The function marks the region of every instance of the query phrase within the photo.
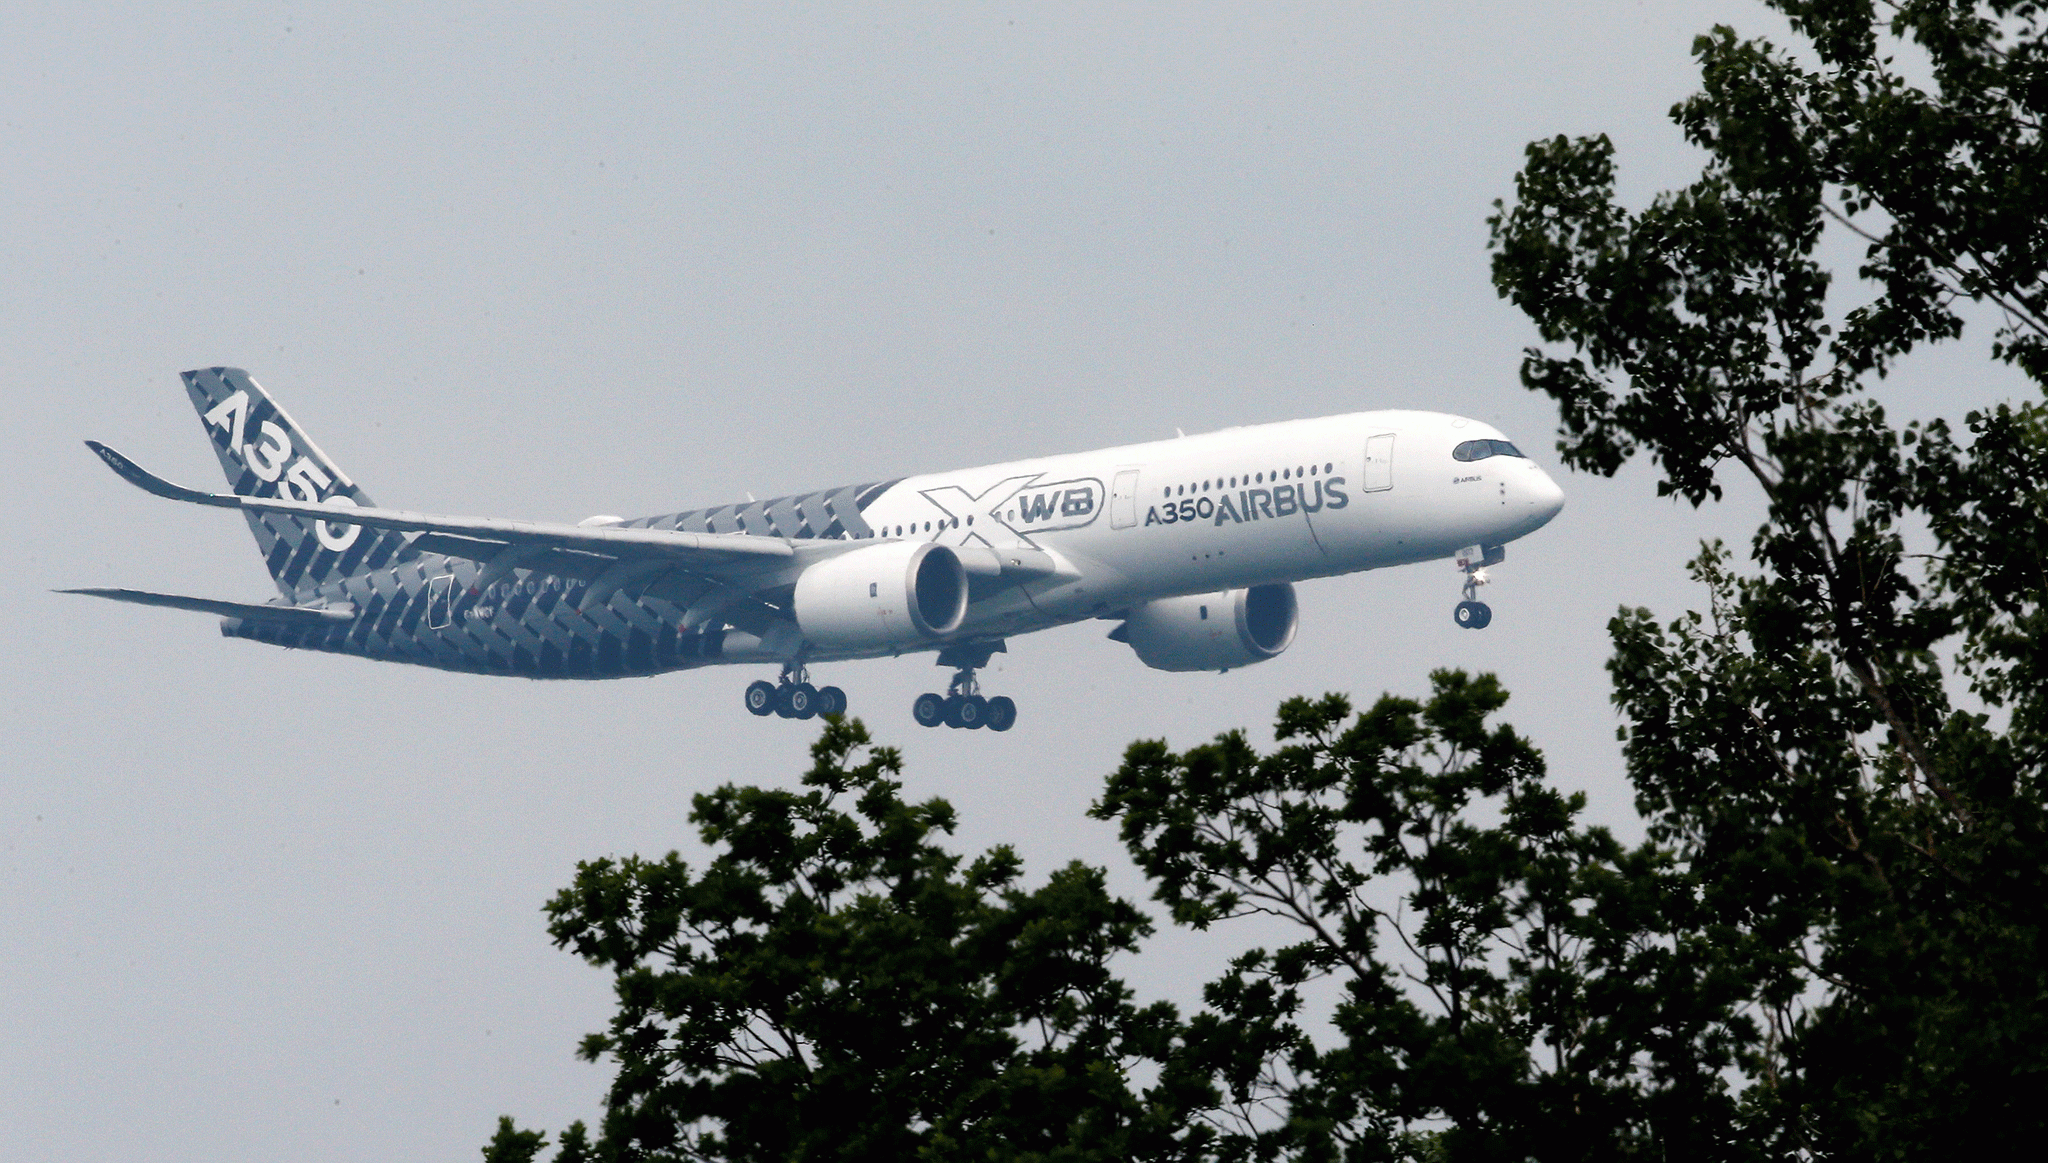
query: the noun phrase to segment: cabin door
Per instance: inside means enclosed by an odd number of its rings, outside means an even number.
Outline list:
[[[1389,491],[1393,485],[1392,469],[1395,435],[1389,433],[1371,436],[1367,441],[1361,492]]]
[[[1137,521],[1136,510],[1140,471],[1134,468],[1119,471],[1115,476],[1110,501],[1111,528],[1120,529],[1136,526]]]

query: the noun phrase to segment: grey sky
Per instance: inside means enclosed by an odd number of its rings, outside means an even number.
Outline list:
[[[1689,40],[1718,19],[1757,32],[1780,26],[1748,3],[1575,2],[1569,4],[714,6],[517,6],[67,5],[9,12],[0,41],[0,361],[12,412],[0,479],[13,520],[0,596],[9,674],[0,706],[0,1154],[23,1159],[469,1159],[502,1111],[551,1128],[595,1113],[606,1073],[571,1054],[607,1012],[608,979],[548,945],[537,909],[584,857],[691,846],[688,796],[723,781],[794,783],[814,728],[742,713],[743,668],[583,685],[449,675],[220,639],[211,618],[48,594],[55,586],[124,585],[255,601],[273,593],[239,518],[151,499],[112,477],[78,442],[98,437],[176,480],[214,488],[218,472],[175,373],[221,362],[247,367],[381,504],[549,520],[649,512],[1267,420],[1400,405],[1458,411],[1496,423],[1555,471],[1551,409],[1514,380],[1528,326],[1489,288],[1482,221],[1534,136],[1609,131],[1632,196],[1685,180],[1693,161],[1662,112],[1693,87]],[[1440,665],[1498,671],[1516,694],[1509,713],[1606,821],[1628,819],[1606,690],[1604,622],[1622,602],[1674,612],[1697,600],[1679,568],[1702,535],[1744,544],[1755,513],[1743,500],[1705,514],[1654,499],[1646,472],[1607,482],[1560,473],[1570,507],[1497,569],[1490,630],[1457,631],[1448,563],[1303,585],[1301,636],[1281,660],[1226,676],[1154,674],[1094,623],[1016,641],[984,682],[1022,707],[1009,735],[917,730],[909,701],[945,678],[926,658],[834,667],[856,713],[907,754],[909,790],[962,808],[961,848],[1013,841],[1036,874],[1073,857],[1112,865],[1124,892],[1145,892],[1086,806],[1130,739],[1256,729],[1289,693],[1417,691]],[[2014,390],[2015,378],[1982,367],[1982,337],[1916,364],[1889,387],[1907,413],[1931,415]],[[1220,946],[1168,932],[1129,970],[1147,994],[1190,1001]]]

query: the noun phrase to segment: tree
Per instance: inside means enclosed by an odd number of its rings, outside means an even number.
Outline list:
[[[1508,698],[1494,678],[1439,670],[1426,703],[1387,695],[1347,725],[1350,704],[1340,696],[1288,700],[1279,713],[1276,750],[1261,756],[1238,731],[1177,755],[1159,741],[1133,744],[1093,813],[1119,822],[1122,839],[1177,922],[1199,928],[1256,916],[1286,926],[1297,938],[1275,950],[1250,950],[1204,991],[1209,1008],[1192,1021],[1175,1069],[1215,1086],[1228,1100],[1212,1114],[1222,1155],[1316,1159],[1572,1159],[1693,1156],[1731,1121],[1736,1104],[1722,1078],[1741,1043],[1743,983],[1696,971],[1714,952],[1689,931],[1673,931],[1687,884],[1656,844],[1626,852],[1606,830],[1577,823],[1584,799],[1552,789],[1540,754],[1510,728],[1486,723]],[[1318,980],[1335,986],[1336,1002],[1326,1015],[1309,1000]]]
[[[483,1149],[486,1163],[531,1163],[547,1145],[547,1135],[543,1132],[518,1129],[510,1116],[500,1116],[496,1133]],[[578,1120],[562,1132],[553,1163],[585,1163],[590,1158],[586,1126]]]
[[[2048,385],[2048,157],[2040,137],[2048,90],[2042,9],[2037,3],[1806,3],[1777,1],[1806,46],[1795,54],[1721,28],[1695,42],[1705,87],[1672,114],[1707,160],[1699,180],[1633,213],[1614,202],[1612,149],[1605,137],[1539,142],[1492,221],[1495,282],[1552,347],[1528,350],[1522,380],[1559,402],[1566,463],[1609,475],[1641,451],[1659,466],[1661,494],[1718,500],[1727,471],[1747,475],[1768,501],[1746,575],[1715,545],[1693,564],[1709,609],[1660,625],[1645,611],[1625,611],[1613,622],[1615,697],[1627,720],[1625,754],[1653,839],[1670,845],[1698,887],[1698,925],[1716,936],[1724,968],[1751,984],[1761,1032],[1737,1056],[1746,1086],[1737,1134],[1776,1153],[1907,1157],[2014,1149],[2041,1136],[2048,1107],[2048,951],[2042,943],[2048,867],[2044,862],[2043,542],[2048,509],[2048,414],[2037,401],[1970,411],[1961,440],[1946,422],[1892,426],[1869,386],[1920,344],[1960,337],[1965,298],[1998,310],[1991,355]],[[1830,304],[1835,278],[1814,256],[1830,228],[1862,240],[1867,298],[1844,309]],[[1911,52],[1927,61],[1930,87],[1912,85],[1893,62]],[[1908,554],[1906,530],[1925,523],[1931,553]]]
[[[1203,1136],[1183,1134],[1182,1105],[1204,1095],[1139,1089],[1130,1072],[1165,1060],[1179,1026],[1170,1005],[1139,1007],[1108,965],[1150,931],[1142,912],[1106,892],[1103,870],[1069,864],[1035,890],[1021,887],[1022,864],[1009,848],[994,848],[968,864],[936,842],[955,825],[946,802],[901,799],[896,751],[873,747],[859,722],[833,720],[823,729],[801,791],[726,786],[695,798],[692,818],[716,856],[698,873],[677,857],[589,861],[547,908],[554,940],[615,975],[618,1006],[608,1030],[585,1039],[582,1055],[617,1062],[597,1141],[575,1149],[600,1159],[787,1160],[947,1159],[1064,1160],[1171,1158],[1198,1148]],[[505,1158],[531,1159],[540,1145],[504,1122]]]

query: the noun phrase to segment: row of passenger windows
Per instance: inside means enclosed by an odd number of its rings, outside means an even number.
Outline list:
[[[566,592],[580,583],[559,577],[530,574],[523,580],[504,580],[495,582],[479,595],[483,599],[500,600],[524,594],[534,596],[547,592]]]
[[[921,526],[915,522],[905,525],[888,526],[881,527],[878,531],[872,531],[864,536],[870,538],[878,536],[887,537],[898,537],[905,536],[907,531],[909,535],[933,531],[934,523],[926,520]],[[959,528],[962,524],[962,519],[956,517],[939,521],[936,527],[942,530],[948,528]],[[965,519],[965,524],[972,526],[975,518],[971,515]]]
[[[1452,456],[1459,461],[1475,461],[1497,456],[1507,456],[1525,458],[1513,444],[1505,440],[1491,439],[1476,439],[1459,443],[1453,450]]]
[[[1248,485],[1316,476],[1335,471],[1333,462],[1319,466],[1310,466],[1256,473],[1240,477],[1216,478],[1189,484],[1166,486],[1162,496],[1173,497],[1212,491],[1212,487],[1218,489],[1240,487],[1240,483]]]

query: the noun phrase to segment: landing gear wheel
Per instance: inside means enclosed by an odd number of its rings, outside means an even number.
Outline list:
[[[843,690],[835,686],[826,686],[817,690],[817,713],[821,715],[845,715],[847,708],[847,698]]]
[[[952,696],[947,701],[948,707],[947,722],[950,727],[961,729],[978,729],[985,725],[987,717],[987,700],[977,695]]]
[[[747,710],[757,716],[765,716],[775,712],[778,705],[778,692],[775,685],[766,681],[755,681],[746,688],[744,699]]]
[[[1017,711],[1014,700],[1007,696],[997,696],[987,701],[986,716],[986,724],[989,730],[1000,732],[1009,730],[1015,723]]]
[[[798,683],[785,688],[784,702],[788,708],[788,717],[799,719],[810,719],[818,713],[818,690],[809,683]]]
[[[937,694],[928,692],[917,697],[913,705],[913,717],[918,724],[927,728],[936,728],[946,721],[947,714],[946,699]]]
[[[1491,623],[1491,610],[1485,603],[1468,600],[1457,603],[1455,614],[1455,620],[1460,627],[1470,629],[1482,629]]]

